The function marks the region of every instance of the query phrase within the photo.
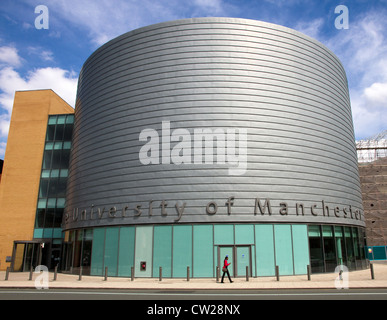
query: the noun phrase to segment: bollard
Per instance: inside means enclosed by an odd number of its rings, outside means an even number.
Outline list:
[[[190,268],[191,267],[187,266],[187,281],[190,281]]]
[[[31,282],[33,275],[33,268],[31,265],[29,275],[29,279]]]
[[[249,281],[249,268],[250,267],[246,266],[246,281]]]
[[[107,281],[108,275],[108,267],[105,267],[104,281]]]
[[[159,267],[159,281],[162,281],[162,267]]]
[[[220,276],[220,269],[218,265],[216,268],[216,282],[219,282]]]
[[[309,282],[311,279],[311,266],[309,265],[307,265],[307,276]]]
[[[57,266],[56,264],[54,271],[54,276],[53,281],[56,281],[57,279],[57,278],[58,264]]]
[[[277,281],[281,280],[279,278],[279,266],[275,266],[275,272]]]
[[[6,281],[7,281],[9,277],[10,267],[7,267],[6,271],[5,280]]]
[[[373,263],[370,263],[371,277],[372,281],[373,280],[375,279],[374,272],[374,268]]]
[[[82,279],[82,273],[83,269],[82,271],[82,265],[79,270],[79,277],[78,281],[81,281]]]
[[[134,281],[134,267],[131,267],[131,281]]]

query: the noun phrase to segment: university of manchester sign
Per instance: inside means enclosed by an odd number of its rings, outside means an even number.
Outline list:
[[[65,216],[65,223],[84,221],[94,222],[94,221],[120,218],[120,223],[127,224],[138,223],[138,218],[146,218],[148,223],[153,223],[153,217],[170,217],[164,222],[171,223],[179,223],[184,215],[188,216],[192,213],[188,207],[186,202],[181,203],[179,202],[171,203],[164,200],[158,201],[151,200],[147,203],[139,203],[131,207],[127,205],[119,207],[115,206],[106,207],[96,207],[92,205],[88,208],[75,208]],[[330,224],[334,218],[342,218],[350,220],[359,220],[364,221],[364,216],[360,209],[350,206],[336,206],[328,205],[323,199],[321,202],[308,205],[300,202],[292,206],[285,202],[273,201],[267,198],[263,199],[256,198],[251,200],[251,207],[250,209],[251,221],[259,221],[259,216],[276,216],[278,222],[278,217],[284,217],[291,216],[296,218],[299,217],[309,216],[312,222],[314,217],[324,217],[330,220]],[[232,218],[232,216],[238,217],[242,212],[234,207],[239,203],[235,197],[231,196],[225,201],[213,201],[209,202],[201,209],[199,214],[204,215],[206,221],[211,221],[211,217],[215,217],[219,212],[221,206],[225,209],[221,215]]]

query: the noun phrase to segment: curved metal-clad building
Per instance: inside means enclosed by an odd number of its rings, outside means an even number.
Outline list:
[[[171,277],[182,276],[181,266],[191,266],[192,276],[213,276],[221,256],[226,252],[232,256],[236,265],[232,274],[241,275],[240,263],[247,263],[253,276],[272,274],[272,266],[283,264],[283,274],[306,273],[305,265],[318,263],[327,272],[330,265],[352,261],[355,268],[363,263],[363,253],[348,253],[350,238],[352,251],[363,246],[364,221],[350,103],[345,72],[338,58],[322,44],[296,31],[280,26],[252,20],[228,18],[196,18],[156,24],[129,32],[107,43],[93,53],[83,66],[79,79],[71,160],[64,223],[69,239],[80,234],[90,242],[89,263],[91,274],[97,274],[110,263],[105,256],[107,247],[118,249],[112,275],[125,275],[131,265],[140,276],[157,276],[159,265],[166,264],[167,272]],[[326,252],[319,258],[312,238],[335,240],[335,261],[328,261]],[[208,270],[195,264],[195,248],[206,248],[212,262]],[[160,239],[165,240],[163,252],[170,260],[157,263]],[[182,263],[174,260],[175,249],[191,252]],[[120,263],[122,244],[132,247],[133,255],[125,253],[125,263]],[[271,258],[261,266],[266,250]],[[302,261],[297,270],[297,251]],[[292,248],[279,247],[281,243],[287,247],[289,240]],[[143,261],[152,266],[143,269]]]

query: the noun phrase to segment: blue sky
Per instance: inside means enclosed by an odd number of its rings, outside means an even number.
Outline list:
[[[299,0],[93,0],[0,0],[0,159],[4,156],[13,101],[15,90],[52,89],[71,105],[75,105],[77,79],[82,65],[91,53],[104,43],[121,34],[140,27],[155,23],[184,18],[214,16],[247,18],[274,23],[295,29],[320,41],[335,53],[342,62],[347,73],[355,130],[356,139],[366,138],[387,128],[387,0],[321,0],[315,1]],[[46,5],[49,11],[49,29],[35,29],[35,19],[40,15],[34,11],[38,5]],[[349,29],[337,29],[334,22],[339,15],[334,10],[339,5],[346,5],[349,13]]]

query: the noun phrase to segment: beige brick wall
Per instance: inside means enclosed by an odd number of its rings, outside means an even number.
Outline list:
[[[74,113],[74,109],[51,90],[37,90],[16,92],[10,126],[0,186],[0,270],[5,270],[10,264],[5,262],[7,256],[12,256],[13,240],[32,240],[37,201],[43,153],[48,116],[52,114],[67,114]]]

